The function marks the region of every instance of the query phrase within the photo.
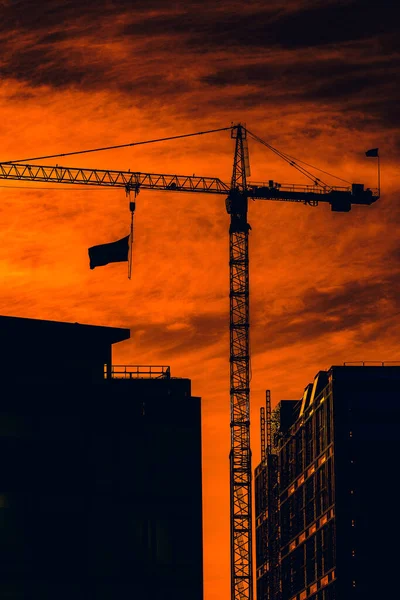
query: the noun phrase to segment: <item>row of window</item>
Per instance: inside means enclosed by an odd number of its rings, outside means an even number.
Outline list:
[[[315,581],[323,577],[335,567],[335,527],[334,520],[331,520],[292,552],[282,559],[281,568],[283,598],[290,598],[294,595],[301,592],[305,588],[314,584]]]
[[[332,402],[329,394],[315,409],[311,415],[297,431],[282,447],[280,453],[280,471],[281,489],[285,489],[297,477],[333,442],[333,435]]]
[[[308,479],[280,504],[281,526],[281,541],[283,546],[305,529],[329,509],[334,504],[334,484],[333,461],[330,456]]]
[[[338,600],[336,593],[336,584],[334,580],[327,586],[314,593],[309,593],[305,592],[290,599],[291,600]]]
[[[257,600],[269,600],[281,598],[281,584],[278,570],[274,571],[265,572],[257,581]]]

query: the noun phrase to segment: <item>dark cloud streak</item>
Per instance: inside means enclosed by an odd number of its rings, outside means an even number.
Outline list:
[[[330,334],[356,330],[360,342],[366,343],[387,332],[397,319],[400,312],[400,271],[385,279],[370,281],[353,281],[332,290],[320,290],[311,286],[299,297],[296,308],[278,313],[270,312],[268,322],[265,321],[265,304],[252,304],[252,321],[251,332],[253,353],[257,354],[258,349],[275,351],[301,342],[305,344],[326,336],[328,344]],[[181,327],[171,328],[164,324],[140,325],[131,325],[131,336],[138,347],[149,348],[156,348],[172,357],[209,348],[227,337],[227,314],[213,313],[189,317]],[[363,325],[372,325],[364,332]]]
[[[301,341],[305,344],[309,341],[318,339],[333,333],[357,330],[360,341],[367,342],[375,338],[379,330],[386,331],[394,322],[400,311],[400,270],[385,279],[367,282],[357,281],[352,281],[334,290],[323,291],[312,287],[307,290],[299,300],[298,307],[294,310],[276,315],[271,315],[274,319],[263,325],[264,317],[259,314],[255,319],[255,328],[256,333],[255,348],[261,347],[265,350],[280,347],[286,347]],[[362,325],[375,324],[374,328],[366,333],[362,333]]]
[[[56,89],[77,88],[84,91],[113,90],[136,98],[137,103],[180,102],[184,94],[206,97],[210,110],[219,96],[208,93],[225,87],[231,90],[223,104],[229,109],[238,108],[244,109],[268,101],[274,103],[345,102],[347,110],[370,110],[372,116],[383,124],[394,118],[397,123],[398,89],[394,83],[399,61],[397,32],[398,26],[391,1],[383,0],[379,5],[379,16],[375,4],[357,0],[326,2],[299,0],[291,2],[251,2],[240,10],[237,3],[193,2],[177,2],[167,9],[164,2],[135,2],[134,6],[126,0],[105,0],[83,4],[75,0],[56,0],[41,2],[34,9],[28,0],[3,3],[2,28],[0,35],[0,75],[35,87],[46,86]],[[371,100],[371,89],[376,89],[379,100]],[[187,63],[193,65],[188,78]]]
[[[180,327],[175,329],[170,327],[165,324],[153,324],[144,326],[138,325],[130,326],[131,335],[138,347],[153,348],[157,348],[163,352],[167,352],[169,356],[181,355],[187,352],[195,352],[211,346],[227,336],[227,317],[218,313],[193,316]]]

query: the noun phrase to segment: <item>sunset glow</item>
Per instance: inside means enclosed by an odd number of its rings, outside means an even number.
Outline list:
[[[360,0],[281,0],[240,2],[129,2],[121,0],[80,3],[75,0],[41,1],[34,7],[26,0],[0,2],[2,19],[0,65],[1,161],[95,148],[225,127],[240,122],[277,149],[348,181],[377,187],[377,159],[364,157],[366,149],[379,147],[382,168],[381,197],[373,206],[354,206],[350,213],[332,213],[328,205],[311,206],[262,200],[249,203],[252,379],[252,434],[253,468],[259,461],[259,409],[269,388],[274,406],[281,399],[300,399],[305,386],[319,370],[348,361],[400,361],[399,175],[398,60],[397,24],[386,1],[380,3],[379,24],[371,5]],[[143,190],[136,199],[132,278],[128,281],[126,262],[89,270],[88,248],[128,236],[130,225],[129,200],[121,189],[0,181],[1,203],[0,314],[130,328],[131,340],[115,345],[113,363],[170,365],[172,376],[192,379],[192,394],[203,398],[204,556],[205,600],[229,599],[229,313],[228,218],[224,196]],[[230,184],[234,146],[228,131],[186,139],[42,161],[43,164],[217,177]],[[249,139],[251,180],[306,184],[308,180],[266,148]],[[321,178],[334,185],[349,185],[319,172]]]

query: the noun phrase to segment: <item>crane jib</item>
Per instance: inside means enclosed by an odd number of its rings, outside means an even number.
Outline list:
[[[111,187],[121,187],[128,191],[132,190],[137,192],[141,189],[150,189],[172,191],[206,193],[229,195],[232,202],[234,193],[229,185],[218,178],[189,175],[163,174],[68,167],[56,165],[49,166],[11,163],[0,163],[0,179],[48,183],[56,183]],[[240,196],[255,200],[259,199],[276,201],[297,202],[316,205],[320,202],[327,202],[331,204],[332,210],[341,211],[349,211],[352,204],[370,205],[379,198],[378,190],[364,189],[363,184],[355,184],[347,188],[279,184],[270,180],[268,185],[247,184]]]
[[[56,165],[49,166],[11,163],[0,163],[0,179],[48,183],[56,183],[92,186],[117,187],[138,192],[141,189],[150,189],[189,192],[225,194],[229,193],[229,186],[218,178],[191,175],[145,173],[138,172],[68,167]]]

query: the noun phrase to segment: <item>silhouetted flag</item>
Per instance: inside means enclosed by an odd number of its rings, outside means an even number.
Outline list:
[[[378,148],[373,148],[375,149],[371,149],[365,152],[366,156],[367,157],[378,157]]]
[[[88,249],[90,261],[90,269],[100,266],[104,266],[110,263],[128,261],[129,249],[129,240],[130,236],[129,235],[115,242],[94,246]]]

